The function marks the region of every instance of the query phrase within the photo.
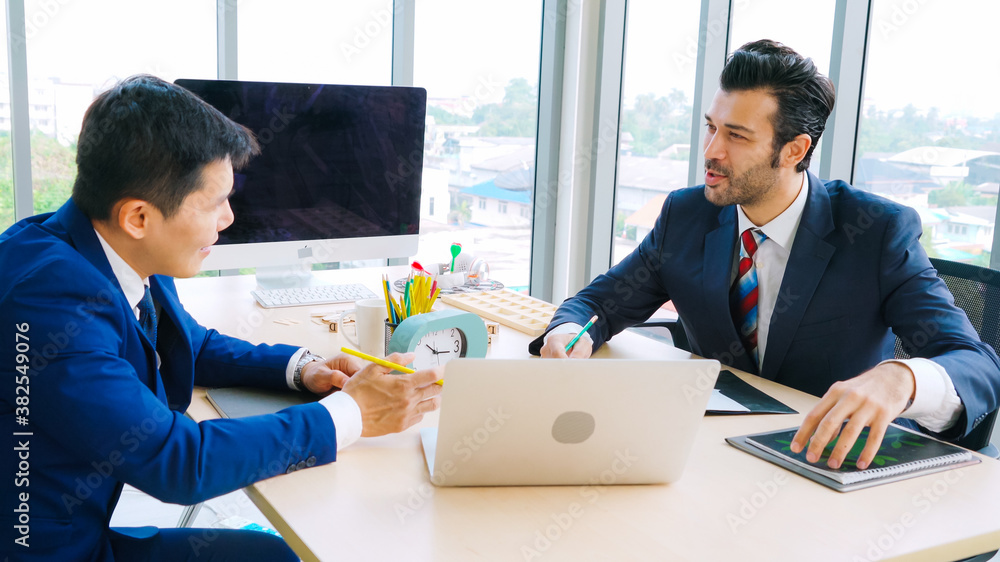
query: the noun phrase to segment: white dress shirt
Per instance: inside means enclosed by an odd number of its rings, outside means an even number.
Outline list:
[[[759,245],[754,257],[758,280],[758,356],[761,365],[765,356],[770,323],[779,295],[779,291],[796,233],[804,210],[809,188],[806,173],[800,173],[802,178],[799,193],[789,207],[767,224],[760,226],[754,225],[746,216],[741,206],[737,205],[738,225],[736,245],[740,246],[740,233],[747,229],[756,227],[768,237]],[[909,368],[914,375],[915,385],[914,400],[900,416],[914,420],[929,431],[938,432],[951,428],[965,409],[945,368],[930,359],[913,358],[904,360],[891,359],[886,361],[897,362]],[[554,328],[549,334],[577,332],[583,327],[574,323],[566,323]],[[735,266],[730,281],[730,286],[737,273]]]
[[[336,392],[318,401],[327,409],[335,426],[338,451],[350,445],[360,437],[362,430],[362,422],[360,409],[352,397],[344,392]],[[127,301],[132,308],[137,321],[140,315],[138,305],[145,293],[145,288],[148,284],[148,279],[141,278],[95,229],[96,234]],[[293,381],[294,369],[299,359],[306,350],[302,348],[291,357],[286,368],[286,383],[291,389],[296,390]],[[160,359],[157,352],[157,366],[159,369]]]

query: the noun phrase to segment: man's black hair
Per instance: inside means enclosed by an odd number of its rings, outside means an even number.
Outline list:
[[[824,130],[828,118],[834,107],[835,93],[832,82],[819,72],[811,59],[803,57],[789,47],[775,41],[763,39],[745,44],[730,56],[720,76],[720,88],[726,92],[761,90],[775,97],[778,106],[772,121],[775,135],[773,145],[774,159],[772,166],[776,167],[781,148],[803,132],[811,137],[812,143],[804,158],[797,164],[796,171],[801,172],[809,167],[811,156]]]
[[[186,89],[149,75],[137,75],[127,78],[98,96],[86,112],[79,137],[76,162],[78,171],[71,199],[92,220],[109,220],[114,204],[126,198],[136,198],[149,202],[168,218],[176,212],[187,195],[201,188],[201,173],[206,164],[228,158],[238,170],[260,151],[259,145],[249,129],[235,123]]]

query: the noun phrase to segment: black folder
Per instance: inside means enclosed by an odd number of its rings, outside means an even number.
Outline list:
[[[798,412],[742,380],[729,370],[722,370],[719,374],[715,387],[725,396],[741,404],[750,410],[749,412],[739,412],[708,410],[705,415],[735,415],[758,414],[794,414]]]

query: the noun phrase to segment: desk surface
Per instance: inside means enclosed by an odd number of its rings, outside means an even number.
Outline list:
[[[842,495],[728,446],[724,437],[795,426],[804,415],[721,416],[704,418],[683,478],[672,485],[591,487],[435,488],[430,483],[420,443],[419,427],[437,425],[436,412],[404,433],[362,440],[341,452],[336,463],[262,481],[245,490],[301,557],[307,560],[813,560],[952,560],[1000,547],[1000,463],[989,458],[977,465]],[[310,307],[265,310],[255,305],[250,295],[252,276],[177,281],[183,303],[202,324],[254,342],[299,344],[330,355],[345,342],[309,319]],[[690,354],[626,332],[601,349],[600,356],[688,358]],[[807,412],[817,398],[750,375],[740,374],[744,379],[801,412]],[[504,326],[489,353],[494,357],[525,357],[529,337]],[[363,282],[377,289],[382,270],[366,269],[322,273],[330,282]],[[197,420],[219,417],[198,389],[188,413]],[[285,318],[300,321],[292,326],[273,322]]]

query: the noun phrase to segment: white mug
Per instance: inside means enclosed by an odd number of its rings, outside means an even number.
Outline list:
[[[383,357],[385,353],[385,322],[387,318],[386,300],[375,298],[354,301],[355,308],[342,312],[340,318],[341,334],[352,344],[362,352],[379,357]],[[354,316],[357,339],[352,339],[350,331],[344,328],[344,321]]]

